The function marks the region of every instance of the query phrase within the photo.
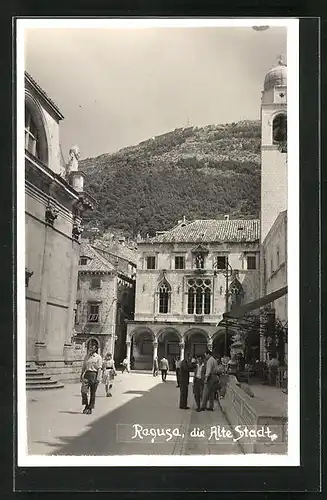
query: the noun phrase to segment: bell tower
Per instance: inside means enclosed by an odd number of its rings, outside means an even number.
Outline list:
[[[287,209],[287,67],[280,57],[277,63],[266,75],[264,82],[264,88],[262,92],[261,105],[261,222],[261,242],[263,242],[279,213]]]

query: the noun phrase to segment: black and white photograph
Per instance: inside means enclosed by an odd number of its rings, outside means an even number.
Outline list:
[[[96,19],[18,19],[17,24],[17,164],[18,324],[17,339],[18,401],[18,466],[152,466],[161,465],[299,466],[299,290],[298,19]]]

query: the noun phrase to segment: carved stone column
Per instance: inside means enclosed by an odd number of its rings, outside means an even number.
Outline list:
[[[158,355],[158,344],[157,340],[154,340],[153,343],[153,362]]]
[[[213,344],[212,339],[208,339],[207,342],[207,346],[208,350],[212,351]]]
[[[65,363],[70,364],[72,360],[73,348],[71,341],[71,338],[73,334],[74,324],[74,309],[76,302],[77,285],[78,265],[79,244],[76,241],[72,240],[71,253],[71,259],[70,278],[68,296],[68,305],[65,338],[63,349],[63,354]]]
[[[185,344],[184,342],[180,342],[179,347],[180,345],[180,360],[183,360],[184,358]]]
[[[129,340],[127,340],[126,343],[127,350],[126,355],[128,362],[128,369],[130,369],[130,365],[131,351],[131,341]]]

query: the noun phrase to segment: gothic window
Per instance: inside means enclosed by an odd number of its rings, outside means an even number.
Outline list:
[[[210,279],[190,279],[187,281],[188,293],[188,314],[206,315],[211,313],[211,303],[212,285]]]
[[[273,144],[281,145],[282,144],[287,142],[287,118],[286,114],[282,113],[276,116],[273,121]]]
[[[159,290],[159,313],[162,313],[167,314],[169,311],[169,304],[170,288],[167,283],[166,284],[165,282],[160,285]]]

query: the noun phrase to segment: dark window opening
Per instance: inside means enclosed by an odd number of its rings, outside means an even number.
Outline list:
[[[277,144],[285,142],[286,144],[287,138],[287,118],[285,114],[279,114],[274,118],[273,123],[273,144]]]
[[[25,109],[25,149],[29,151],[32,155],[39,159],[40,156],[40,145],[37,128],[33,119],[30,112],[26,106]]]
[[[88,259],[84,257],[81,257],[79,261],[79,265],[87,265],[87,261]]]
[[[97,304],[89,304],[88,318],[88,322],[91,323],[98,323],[99,321],[99,305]]]
[[[155,269],[155,257],[153,256],[148,256],[146,259],[146,265],[148,270],[151,269]]]
[[[247,256],[247,269],[251,270],[255,270],[256,268],[256,256]]]
[[[176,256],[175,259],[175,269],[184,269],[185,267],[185,260],[183,256]]]
[[[194,312],[194,288],[189,288],[188,295],[188,314],[193,314]]]
[[[159,289],[159,313],[162,313],[167,314],[169,310],[169,289],[167,285],[166,284],[162,284]]]
[[[90,288],[93,289],[100,289],[101,287],[101,281],[100,277],[92,277],[91,280]]]
[[[216,263],[217,269],[221,270],[225,270],[227,266],[227,257],[225,256],[217,256],[216,261]]]

